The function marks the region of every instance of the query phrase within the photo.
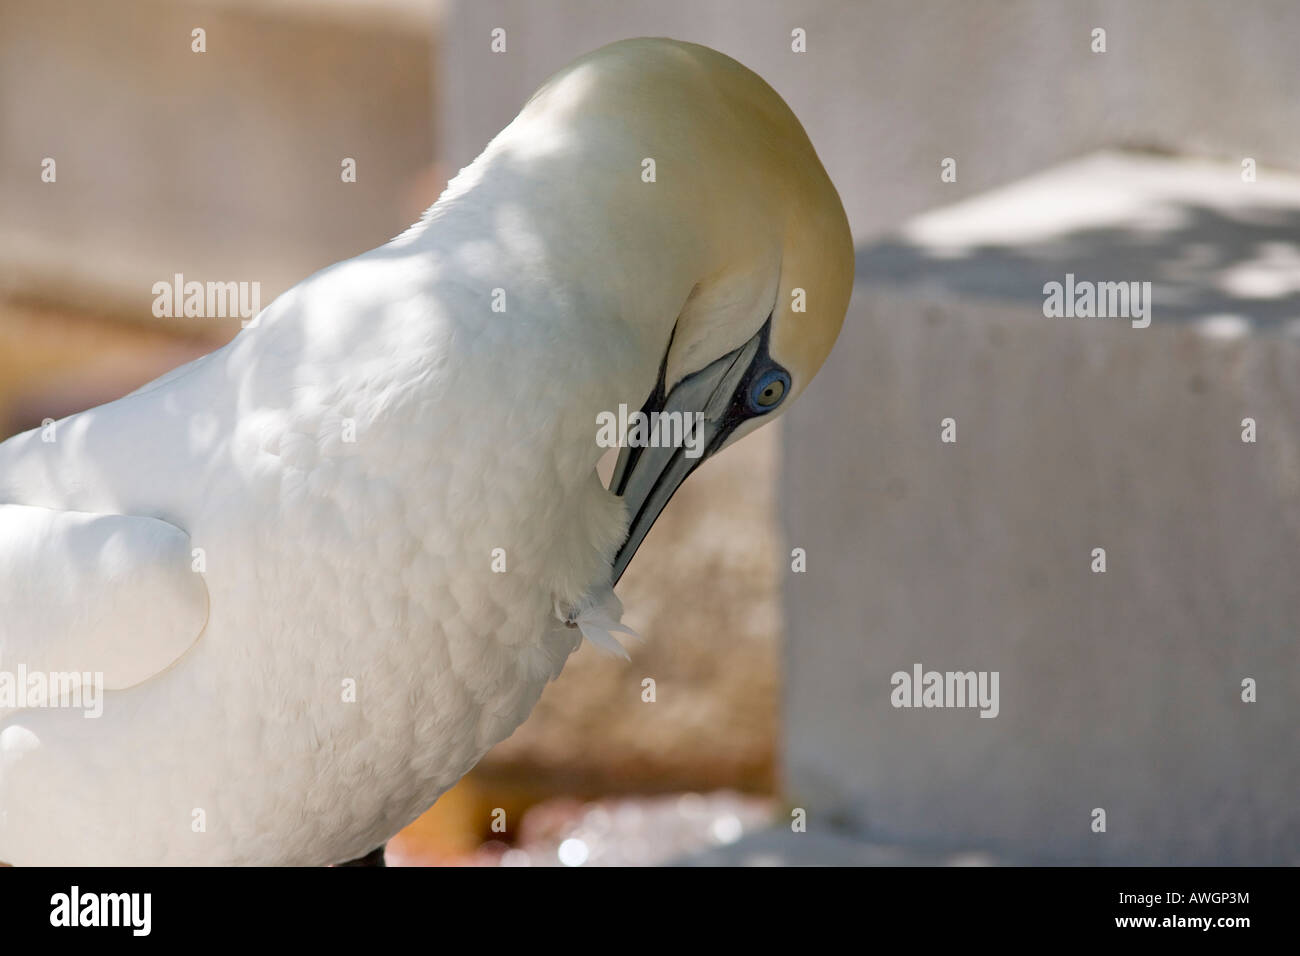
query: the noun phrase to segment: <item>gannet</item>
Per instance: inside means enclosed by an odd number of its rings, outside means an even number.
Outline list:
[[[819,370],[840,331],[852,286],[853,248],[842,203],[798,120],[776,92],[743,65],[702,45],[638,38],[597,49],[550,78],[414,226],[383,246],[318,272],[278,297],[227,345],[119,399],[0,443],[0,671],[12,675],[86,674],[97,717],[64,685],[59,708],[28,696],[0,711],[0,860],[15,864],[334,864],[375,855],[522,722],[583,637],[582,621],[613,629],[620,613],[612,588],[676,488],[699,463],[785,410]],[[618,408],[703,413],[704,454],[689,458],[681,448],[622,448],[608,489],[598,477],[597,417]]]

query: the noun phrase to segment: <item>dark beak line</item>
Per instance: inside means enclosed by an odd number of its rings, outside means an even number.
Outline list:
[[[626,491],[627,483],[644,449],[626,446],[621,451],[611,478],[609,490],[621,498]],[[670,333],[670,338],[661,361],[655,386],[641,409],[641,413],[650,414],[659,410],[663,405],[666,397],[665,382],[667,362],[677,329],[677,322]]]
[[[748,409],[745,397],[756,370],[771,364],[767,351],[771,315],[761,329],[743,345],[677,383],[671,392],[665,393],[666,353],[661,363],[657,384],[640,411],[650,417],[669,408],[688,416],[701,411],[705,417],[695,427],[703,429],[701,455],[688,459],[684,446],[669,449],[625,446],[621,451],[609,487],[613,493],[627,499],[632,513],[627,536],[614,559],[610,586],[618,582],[647,533],[680,485],[703,461],[719,450],[736,428],[755,413]]]
[[[642,503],[629,525],[628,538],[620,548],[613,565],[610,583],[611,587],[617,584],[644,538],[677,489],[703,460],[704,455],[693,461],[672,490],[657,506],[653,514],[649,514],[649,509],[657,497],[656,493],[662,486],[662,482],[657,483]],[[679,468],[684,455],[684,450],[679,448],[674,453],[663,473],[671,474]]]

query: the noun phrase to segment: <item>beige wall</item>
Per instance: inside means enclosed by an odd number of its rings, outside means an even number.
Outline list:
[[[615,4],[592,0],[464,0],[447,4],[440,60],[442,156],[455,168],[471,160],[542,80],[571,59],[604,43],[632,36],[663,35],[712,45],[760,73],[793,106],[841,192],[856,236],[870,236],[917,212],[1037,171],[1044,166],[1102,146],[1125,145],[1224,157],[1254,156],[1262,165],[1300,167],[1300,72],[1292,67],[1300,34],[1300,6],[1285,0],[1144,0],[860,0],[624,0]],[[960,173],[956,190],[938,182],[939,161],[957,157]],[[508,53],[491,54],[488,35],[494,26],[507,29]],[[1092,28],[1106,28],[1109,52],[1096,55],[1089,50]],[[807,30],[808,53],[790,53],[790,30]]]
[[[0,293],[149,319],[153,284],[178,272],[200,280],[261,281],[264,302],[322,266],[381,244],[411,223],[442,186],[427,176],[433,157],[432,15],[421,5],[366,20],[317,15],[313,5],[144,0],[0,0]],[[341,159],[357,159],[357,183],[340,182]],[[206,29],[207,53],[191,52],[191,29]],[[57,183],[40,181],[45,156],[57,161]]]

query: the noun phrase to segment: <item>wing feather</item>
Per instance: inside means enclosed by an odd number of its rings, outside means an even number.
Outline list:
[[[102,672],[106,689],[119,689],[135,685],[163,671],[195,643],[206,626],[209,595],[202,574],[192,571],[190,535],[168,522],[149,517],[93,514],[7,504],[0,506],[0,668],[11,673],[22,664],[30,672]]]

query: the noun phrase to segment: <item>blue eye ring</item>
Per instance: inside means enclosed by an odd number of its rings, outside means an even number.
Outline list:
[[[754,383],[749,392],[748,400],[751,411],[757,414],[766,414],[781,404],[790,387],[790,377],[783,369],[773,368],[762,374]]]

